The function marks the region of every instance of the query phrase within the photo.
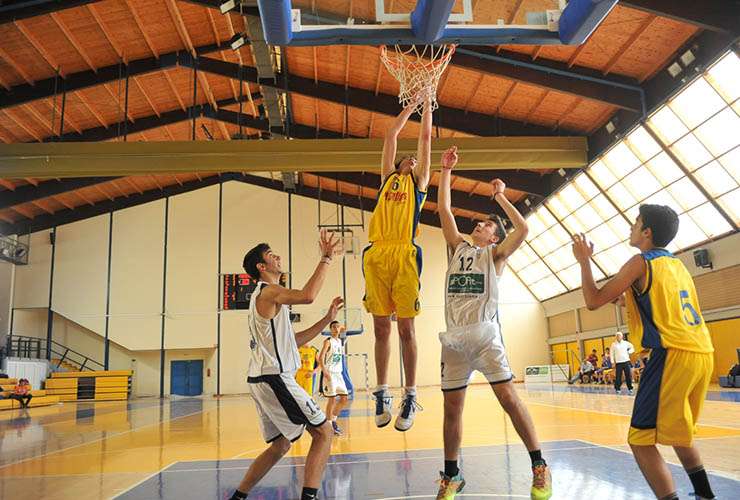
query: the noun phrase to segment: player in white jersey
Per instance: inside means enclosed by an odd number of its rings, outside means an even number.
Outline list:
[[[348,392],[343,374],[344,345],[340,336],[345,329],[338,321],[332,321],[330,325],[331,336],[324,341],[319,357],[319,365],[322,372],[322,393],[328,400],[326,410],[326,414],[330,421],[335,434],[341,436],[342,432],[337,423],[337,417],[348,401]]]
[[[513,375],[508,363],[501,333],[498,308],[499,298],[498,281],[504,270],[507,258],[523,243],[528,231],[526,221],[505,196],[505,184],[499,178],[492,181],[494,197],[513,224],[514,230],[507,235],[500,217],[478,223],[471,234],[472,244],[467,242],[459,232],[451,208],[451,172],[457,162],[457,149],[453,146],[443,154],[439,190],[438,206],[443,233],[452,255],[446,276],[446,293],[445,310],[447,330],[439,335],[442,344],[441,367],[441,385],[444,396],[444,422],[443,427],[445,470],[440,472],[441,478],[437,499],[450,500],[463,489],[465,482],[458,466],[458,457],[462,434],[462,414],[467,386],[474,370],[481,372],[490,384],[499,402],[508,415],[530,454],[533,474],[531,499],[546,499],[552,496],[550,472],[544,461],[531,417],[512,386]]]
[[[249,321],[251,357],[248,374],[248,381],[255,404],[263,437],[270,446],[254,460],[230,500],[244,500],[250,491],[285,454],[307,428],[313,439],[306,459],[301,500],[315,499],[330,452],[332,432],[324,414],[319,407],[295,380],[295,373],[301,365],[297,347],[313,340],[334,318],[344,302],[339,296],[334,299],[324,317],[305,331],[295,332],[290,321],[288,306],[292,304],[311,304],[321,289],[335,250],[339,242],[322,230],[320,241],[321,259],[314,272],[302,289],[288,289],[278,284],[282,273],[280,257],[264,242],[249,250],[244,259],[244,268],[249,275],[259,280],[256,289],[251,296]]]

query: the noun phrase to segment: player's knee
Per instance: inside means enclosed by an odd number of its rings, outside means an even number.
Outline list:
[[[496,395],[502,408],[508,413],[516,408],[518,404],[518,398],[513,388],[510,384],[501,384],[501,385],[496,392]]]
[[[388,340],[390,336],[390,332],[391,330],[389,325],[387,326],[383,324],[378,326],[377,322],[374,329],[374,333],[376,340]]]
[[[272,452],[281,457],[285,455],[289,451],[291,447],[291,442],[286,438],[281,436],[281,437],[271,443]]]
[[[311,429],[312,438],[315,440],[324,441],[330,441],[333,435],[333,431],[330,426],[328,419],[322,425],[315,427]]]
[[[412,323],[399,323],[398,329],[400,338],[402,342],[414,341],[415,337],[415,333],[414,328]]]

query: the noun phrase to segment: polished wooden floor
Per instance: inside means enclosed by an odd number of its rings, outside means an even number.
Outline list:
[[[58,406],[0,412],[0,499],[44,498],[49,499],[148,498],[220,498],[237,483],[246,465],[265,447],[256,425],[254,405],[247,395],[221,398],[143,399],[126,402],[68,403]],[[549,385],[527,386],[517,384],[518,391],[529,408],[553,471],[556,498],[649,498],[625,444],[633,397],[616,395],[607,388],[575,388]],[[373,474],[385,474],[381,468],[364,468],[367,486],[353,484],[351,489],[328,487],[322,498],[434,498],[436,473],[441,466],[442,395],[438,388],[421,389],[419,399],[424,408],[411,431],[399,434],[390,426],[380,430],[373,425],[372,402],[360,394],[340,421],[346,433],[332,443],[335,464],[401,463],[381,490]],[[483,494],[469,479],[470,497],[527,498],[528,465],[525,452],[508,419],[493,398],[489,386],[471,386],[464,411],[464,471],[507,470],[514,479],[498,493]],[[722,483],[722,491],[738,492],[729,498],[740,498],[740,394],[714,391],[706,403],[697,438],[706,466]],[[295,483],[310,442],[306,434],[294,446],[281,469],[268,477],[272,489],[265,489],[258,498],[290,498],[291,489],[281,489],[281,483]],[[361,472],[327,467],[327,480],[356,481]],[[206,478],[187,488],[188,480],[194,481],[199,472],[219,480],[196,494],[193,488],[207,484]],[[604,488],[609,497],[593,496],[594,488]],[[579,461],[585,461],[594,471],[585,475]],[[669,450],[665,450],[671,461],[678,462]],[[617,493],[614,485],[627,488]],[[497,482],[489,491],[500,487]]]

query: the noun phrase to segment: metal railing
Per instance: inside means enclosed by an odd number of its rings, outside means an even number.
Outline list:
[[[48,343],[46,339],[41,338],[17,335],[9,335],[4,350],[5,357],[17,357],[39,359],[47,359],[47,349],[56,362],[52,369],[57,370],[65,363],[75,366],[80,371],[93,371],[105,369],[103,364],[89,357],[55,341]]]
[[[561,353],[564,351],[550,351],[551,361],[554,366],[555,364],[571,385],[576,380],[579,373],[579,370],[583,362],[578,353],[575,351],[569,349],[565,351],[566,355],[566,363],[568,366],[568,373],[565,373],[560,363],[555,363],[555,352]]]

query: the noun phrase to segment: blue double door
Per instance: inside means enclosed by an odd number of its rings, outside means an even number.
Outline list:
[[[196,396],[202,394],[203,382],[203,360],[181,360],[177,361],[171,361],[171,394],[187,396]]]

